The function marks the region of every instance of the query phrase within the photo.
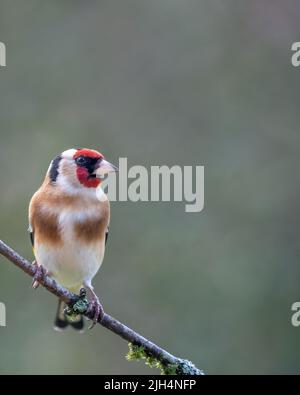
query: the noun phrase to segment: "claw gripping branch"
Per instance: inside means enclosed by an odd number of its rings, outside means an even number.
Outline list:
[[[159,368],[163,374],[198,375],[203,375],[204,373],[188,360],[177,358],[163,349],[134,331],[111,316],[104,312],[99,316],[98,323],[121,337],[129,343],[130,350],[127,356],[128,360],[139,359],[144,359],[149,366]],[[38,281],[43,286],[49,291],[64,301],[75,314],[84,314],[88,319],[93,319],[93,308],[90,308],[90,304],[86,298],[86,294],[82,291],[80,296],[73,294],[48,276],[45,276]],[[5,257],[30,276],[34,277],[36,273],[36,267],[26,260],[15,251],[0,240],[0,253]]]

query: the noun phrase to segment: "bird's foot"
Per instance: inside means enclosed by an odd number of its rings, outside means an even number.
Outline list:
[[[45,280],[45,277],[49,274],[48,272],[42,265],[38,265],[36,261],[35,261],[32,263],[34,267],[35,265],[35,272],[32,283],[32,287],[33,289],[37,289],[39,286],[40,282]]]
[[[90,302],[90,305],[88,313],[90,313],[93,315],[92,322],[91,326],[87,329],[92,329],[96,325],[99,320],[99,323],[102,319],[104,314],[104,310],[101,303],[96,295],[93,295]]]

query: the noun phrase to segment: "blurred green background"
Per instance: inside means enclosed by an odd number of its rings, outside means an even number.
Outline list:
[[[32,255],[27,229],[27,208],[31,196],[41,183],[50,161],[55,155],[68,148],[83,146],[100,149],[113,164],[121,157],[127,157],[130,165],[205,165],[205,207],[203,213],[185,214],[183,203],[113,203],[110,237],[104,263],[94,283],[106,311],[176,355],[188,358],[210,374],[271,373],[298,373],[300,366],[300,330],[291,326],[291,304],[300,299],[299,227],[299,157],[300,137],[299,128],[300,70],[291,65],[291,43],[300,41],[299,28],[300,5],[296,1],[166,0],[44,1],[0,0],[0,40],[7,45],[7,67],[0,69],[0,179],[1,202],[0,215],[1,238],[30,260]],[[30,290],[30,279],[6,260],[0,257],[0,300],[7,305],[7,328],[0,328],[0,373],[77,374],[143,374],[152,373],[143,363],[127,362],[124,357],[127,351],[127,343],[101,327],[80,336],[70,330],[63,334],[54,332],[52,327],[56,305],[55,297],[42,289]]]

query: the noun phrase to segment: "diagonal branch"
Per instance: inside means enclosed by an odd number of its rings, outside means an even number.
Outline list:
[[[165,374],[203,375],[204,373],[189,361],[174,356],[139,334],[105,312],[99,319],[98,323],[121,337],[130,343],[130,350],[129,359],[134,359],[145,358],[150,365],[159,366]],[[72,308],[80,298],[63,287],[54,280],[47,276],[39,281],[42,286],[62,300]],[[0,240],[0,253],[31,277],[35,276],[36,267],[21,256],[15,251]],[[93,319],[93,308],[87,304],[82,312],[87,318]]]

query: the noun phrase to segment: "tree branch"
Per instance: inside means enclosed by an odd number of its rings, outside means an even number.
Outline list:
[[[189,361],[174,356],[120,322],[111,316],[104,312],[97,322],[121,337],[130,343],[130,352],[127,359],[139,359],[144,358],[150,366],[160,367],[164,374],[204,375],[204,373]],[[39,281],[42,286],[62,300],[72,309],[80,298],[63,287],[54,280],[47,276]],[[35,276],[36,267],[21,256],[15,251],[0,240],[0,253],[31,277]],[[84,307],[81,313],[89,319],[93,319],[93,307],[87,303]]]

